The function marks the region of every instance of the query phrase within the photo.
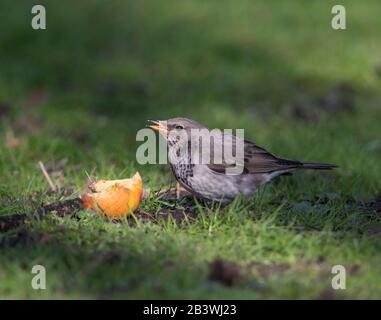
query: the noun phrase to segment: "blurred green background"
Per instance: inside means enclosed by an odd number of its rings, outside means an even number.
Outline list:
[[[99,1],[40,1],[47,9],[47,30],[32,30],[31,25],[33,1],[2,0],[0,4],[0,179],[1,214],[27,213],[56,198],[47,194],[47,186],[35,163],[39,160],[51,165],[51,172],[60,171],[54,178],[64,188],[73,188],[77,195],[86,182],[86,172],[102,178],[121,178],[140,170],[146,186],[154,190],[172,182],[169,171],[158,166],[138,166],[135,161],[136,131],[145,126],[146,119],[165,119],[177,116],[193,118],[211,127],[230,128],[246,128],[245,137],[286,158],[334,163],[341,167],[330,175],[304,174],[272,184],[260,198],[255,198],[256,208],[232,207],[231,216],[200,218],[186,228],[150,224],[134,228],[124,225],[116,226],[86,214],[80,222],[70,220],[33,223],[26,232],[54,233],[54,241],[46,243],[34,239],[10,245],[7,239],[14,237],[14,230],[0,235],[0,298],[132,297],[137,298],[302,298],[335,297],[336,293],[325,294],[331,278],[316,276],[316,272],[329,272],[336,259],[355,268],[352,285],[339,298],[380,298],[380,216],[374,205],[381,188],[380,158],[381,154],[381,25],[379,0],[345,1],[347,30],[331,29],[331,9],[336,1],[226,1]],[[209,285],[207,264],[220,257],[245,266],[256,261],[275,273],[274,278],[251,273],[246,286],[235,288]],[[43,293],[33,292],[23,285],[29,281],[31,261],[45,263],[55,270],[51,275],[55,284]],[[94,260],[116,251],[118,259],[99,263],[93,271]],[[317,195],[330,198],[322,211],[311,199]],[[142,209],[154,212],[159,205],[153,200],[145,200]],[[279,273],[278,264],[289,265],[289,274]],[[280,199],[286,199],[286,205],[278,209]],[[56,236],[58,226],[66,231]],[[58,162],[63,166],[55,171]]]

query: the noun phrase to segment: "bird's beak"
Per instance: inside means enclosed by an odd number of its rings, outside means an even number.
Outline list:
[[[153,123],[147,127],[151,127],[150,128],[161,133],[168,133],[168,130],[166,124],[163,123],[163,121],[153,120],[148,120],[148,122]]]

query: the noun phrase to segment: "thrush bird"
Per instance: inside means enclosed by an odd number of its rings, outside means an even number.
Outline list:
[[[229,133],[221,132],[221,135],[213,135],[211,129],[193,120],[185,118],[174,118],[164,121],[151,121],[150,127],[161,134],[167,141],[168,157],[173,174],[180,185],[195,196],[201,198],[215,201],[228,202],[240,195],[248,196],[253,194],[259,187],[277,176],[291,173],[297,169],[310,169],[327,170],[336,167],[334,164],[303,162],[279,158],[254,143]],[[227,146],[237,151],[237,146],[242,146],[243,153],[241,157],[236,157],[234,152],[226,153]],[[210,155],[209,162],[201,162],[199,157],[206,154]],[[204,138],[207,143],[199,142]],[[239,169],[232,173],[232,168]],[[193,152],[195,148],[199,152]],[[197,135],[192,133],[197,131]]]

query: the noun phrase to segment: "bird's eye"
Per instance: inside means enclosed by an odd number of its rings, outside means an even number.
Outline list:
[[[180,130],[185,128],[181,125],[177,125],[176,124],[175,129],[176,129]]]

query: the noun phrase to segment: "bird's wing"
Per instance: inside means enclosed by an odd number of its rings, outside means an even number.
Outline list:
[[[207,165],[213,172],[224,174],[230,168],[237,167],[241,169],[242,174],[251,174],[270,173],[276,171],[280,171],[299,167],[303,164],[297,161],[287,160],[278,158],[266,150],[249,141],[240,138],[233,135],[224,135],[224,140],[223,144],[224,148],[230,143],[235,151],[243,148],[243,157],[239,153],[220,151],[224,149],[217,146],[220,141],[211,145],[211,163]]]

